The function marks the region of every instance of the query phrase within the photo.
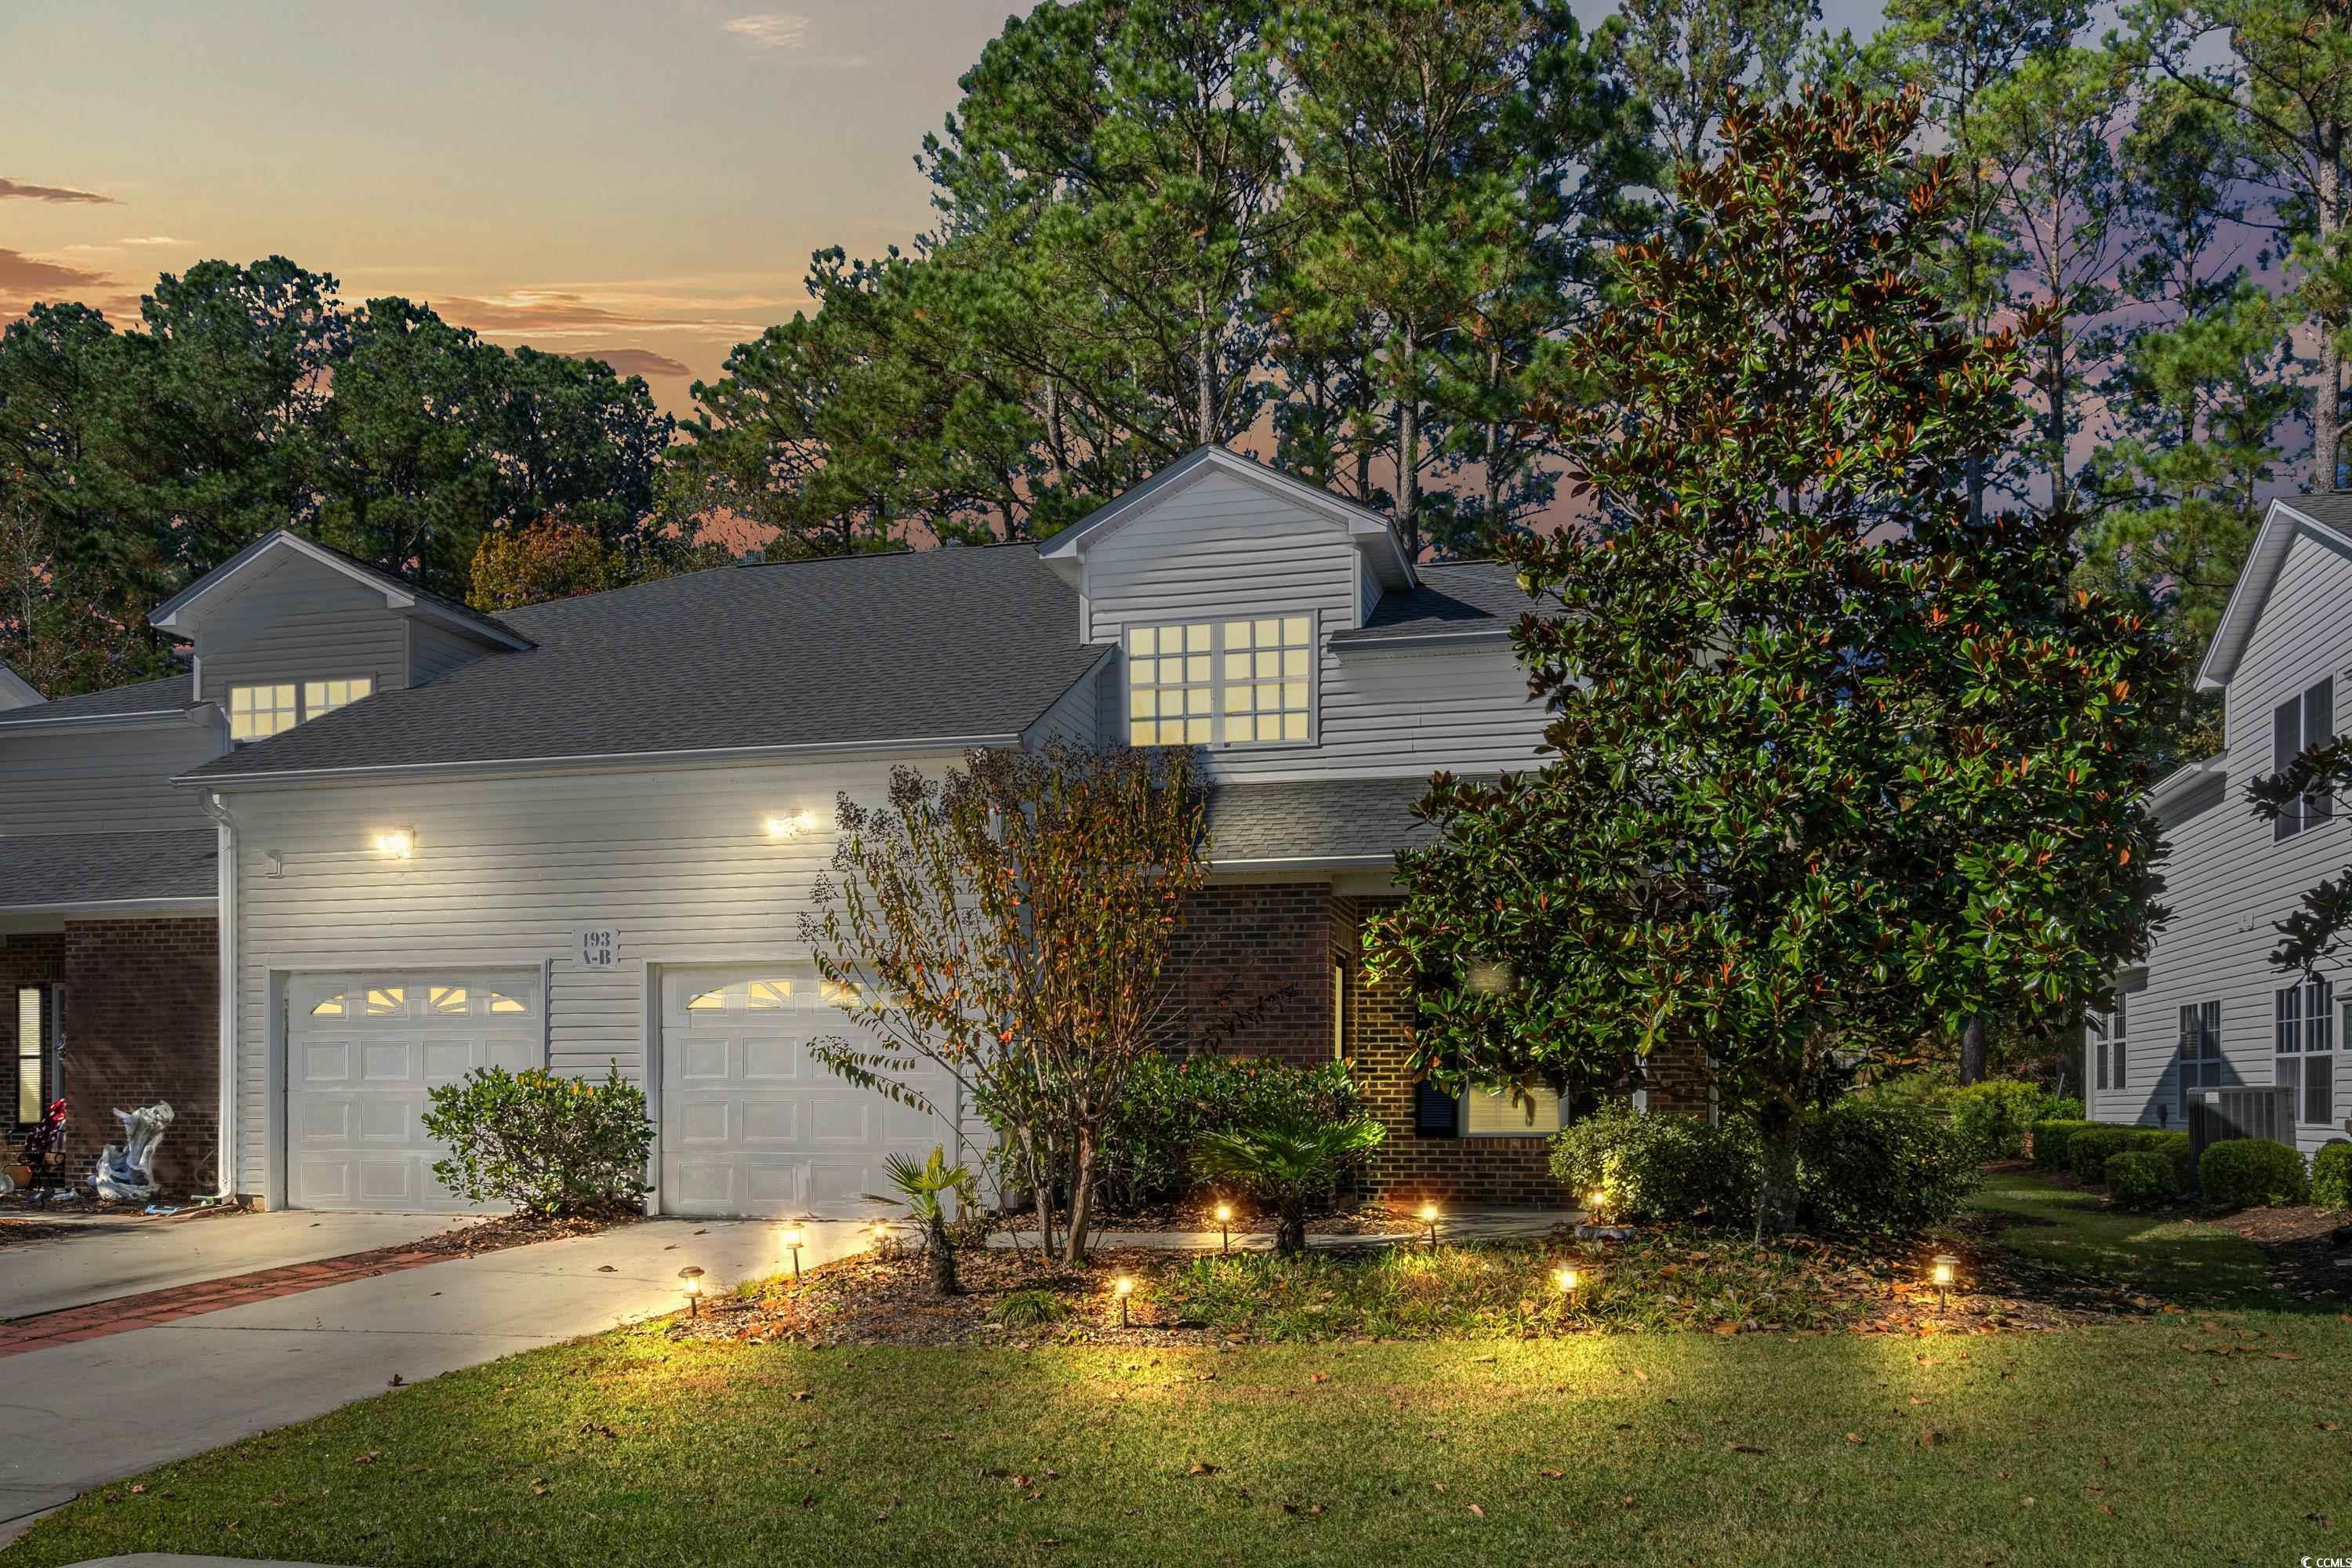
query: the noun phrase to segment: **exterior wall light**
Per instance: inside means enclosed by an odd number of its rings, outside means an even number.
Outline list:
[[[374,836],[374,845],[380,854],[389,858],[406,860],[412,857],[415,845],[413,830],[408,828],[395,828],[381,831]]]
[[[814,826],[814,816],[809,811],[803,810],[793,814],[770,817],[766,820],[765,828],[768,837],[777,841],[786,841],[798,837]]]
[[[1120,1277],[1116,1280],[1114,1288],[1120,1310],[1121,1328],[1125,1329],[1129,1326],[1129,1301],[1134,1289],[1134,1279],[1129,1277]]]
[[[690,1317],[698,1316],[698,1301],[704,1270],[698,1266],[688,1266],[680,1269],[679,1275],[689,1307]]]

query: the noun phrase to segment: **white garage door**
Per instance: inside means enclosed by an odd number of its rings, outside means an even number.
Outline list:
[[[872,1040],[836,1004],[838,998],[811,965],[774,965],[753,969],[666,971],[662,979],[661,1207],[667,1213],[693,1215],[853,1217],[878,1211],[864,1194],[889,1193],[882,1161],[896,1151],[921,1161],[938,1144],[955,1151],[949,1122],[843,1081],[808,1053],[812,1042],[829,1037]],[[926,1062],[906,1079],[943,1110],[954,1106],[952,1079]]]
[[[288,988],[287,1117],[289,1202],[296,1208],[460,1212],[468,1206],[434,1180],[429,1166],[445,1152],[421,1125],[429,1087],[456,1081],[475,1068],[494,1065],[516,1071],[543,1065],[542,999],[538,973],[526,972],[382,975],[299,975]]]

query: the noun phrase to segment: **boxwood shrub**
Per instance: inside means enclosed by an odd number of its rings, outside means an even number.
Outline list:
[[[2074,1131],[2069,1142],[2069,1167],[2074,1175],[2086,1184],[2096,1184],[2104,1179],[2105,1162],[2113,1154],[2142,1147],[2143,1135],[2155,1131],[2114,1124],[2095,1124]]]
[[[2326,1145],[2314,1155],[2311,1163],[2311,1202],[2323,1207],[2338,1210],[2352,1209],[2352,1142],[2338,1141]]]
[[[2230,1139],[2207,1147],[2200,1160],[2200,1173],[2204,1198],[2210,1204],[2231,1209],[2305,1203],[2310,1195],[2305,1161],[2296,1149],[2264,1139]]]
[[[1807,1118],[1801,1130],[1799,1166],[1800,1202],[1810,1224],[1832,1229],[1904,1232],[1948,1220],[1978,1184],[1981,1146],[1949,1121],[1931,1113],[1850,1099]]]
[[[2179,1191],[2172,1162],[2166,1153],[2152,1150],[2128,1150],[2108,1156],[2104,1168],[2104,1178],[2110,1199],[2118,1206],[2133,1209],[2154,1209],[2175,1198]]]
[[[648,1190],[645,1176],[654,1132],[642,1088],[621,1079],[616,1062],[603,1083],[535,1068],[514,1074],[495,1067],[473,1070],[457,1082],[432,1087],[422,1123],[427,1133],[449,1145],[449,1156],[435,1163],[432,1173],[442,1185],[474,1204],[507,1202],[520,1209],[547,1214],[569,1214],[636,1198]]]
[[[1699,1219],[1733,1224],[1752,1215],[1758,1160],[1754,1136],[1743,1122],[1728,1121],[1718,1128],[1701,1117],[1652,1113],[1636,1110],[1629,1100],[1614,1100],[1565,1129],[1552,1140],[1549,1163],[1552,1173],[1580,1194],[1598,1189],[1607,1196],[1602,1215],[1612,1222],[1654,1223]]]
[[[2031,1125],[2029,1153],[2033,1167],[2049,1170],[2071,1170],[2070,1143],[2074,1133],[2094,1125],[2082,1119],[2052,1118],[2035,1121]]]

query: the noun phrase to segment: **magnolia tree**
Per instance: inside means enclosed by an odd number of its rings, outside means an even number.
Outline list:
[[[1087,751],[1057,747],[1040,752],[982,751],[936,781],[904,764],[893,770],[885,806],[870,808],[841,796],[834,877],[821,879],[801,929],[824,978],[848,989],[851,1010],[879,1044],[824,1040],[814,1051],[837,1075],[921,1110],[953,1116],[908,1080],[924,1061],[940,1068],[1009,1139],[1034,1193],[1045,1249],[1055,1250],[1053,1195],[1057,1173],[1067,1173],[1070,1190],[1063,1257],[1084,1261],[1102,1136],[1135,1061],[1181,1029],[1173,953],[1182,901],[1202,884],[1204,814],[1191,752],[1182,749]]]
[[[1563,344],[1563,370],[1608,399],[1551,412],[1593,524],[1498,542],[1541,608],[1513,633],[1517,655],[1551,712],[1541,766],[1487,784],[1440,776],[1421,808],[1443,828],[1437,842],[1400,858],[1410,897],[1371,932],[1373,963],[1424,985],[1419,1064],[1440,1079],[1605,1079],[1661,1047],[1704,1054],[1727,1110],[1753,1119],[1763,1148],[1761,1224],[1792,1225],[1797,1121],[1865,1062],[1974,1016],[2077,1017],[2117,965],[2146,952],[2157,830],[2142,808],[2144,705],[2172,658],[2154,630],[2125,608],[2070,587],[2069,518],[1969,517],[1965,479],[2015,438],[2021,321],[1990,337],[1969,332],[1938,302],[1930,270],[1948,217],[1945,163],[1908,153],[1918,101],[1809,95],[1790,108],[1727,113],[1717,162],[1679,171],[1680,215],[1664,236],[1616,254],[1612,305]]]
[[[2283,772],[2255,778],[2246,787],[2246,796],[2258,818],[2272,822],[2288,821],[2300,833],[2325,826],[2336,817],[2338,798],[2352,793],[2352,737],[2319,741],[2295,756]],[[2352,866],[2347,866],[2339,877],[2324,879],[2302,895],[2302,908],[2273,925],[2281,939],[2269,958],[2274,967],[2315,976],[2321,965],[2338,961],[2352,940]]]

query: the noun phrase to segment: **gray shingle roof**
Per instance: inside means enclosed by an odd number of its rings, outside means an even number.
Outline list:
[[[2285,505],[2315,521],[2338,530],[2352,531],[2352,492],[2331,490],[2278,497]]]
[[[1428,792],[1426,776],[1402,778],[1349,779],[1219,784],[1212,792],[1208,805],[1209,861],[1218,868],[1255,861],[1356,858],[1389,856],[1399,848],[1423,845],[1436,837],[1433,827],[1412,817],[1412,805]]]
[[[1524,613],[1538,608],[1536,601],[1517,587],[1515,568],[1499,561],[1428,564],[1419,568],[1420,584],[1414,589],[1384,595],[1363,626],[1334,633],[1331,641],[1341,646],[1435,634],[1484,631],[1507,632]]]
[[[0,910],[154,899],[209,900],[216,896],[216,831],[209,826],[150,832],[23,836],[0,838]]]
[[[193,703],[191,676],[183,674],[90,693],[57,699],[42,704],[0,712],[0,727],[43,722],[71,718],[110,716],[153,711],[173,711],[185,709]]]
[[[488,655],[418,688],[388,691],[205,764],[198,777],[784,746],[822,746],[1016,734],[1033,722],[1108,651],[1078,640],[1076,593],[1026,545],[928,551],[717,569],[510,612],[505,621],[537,647]]]

